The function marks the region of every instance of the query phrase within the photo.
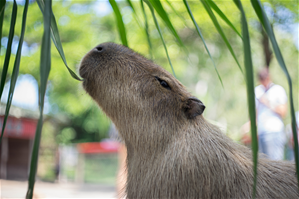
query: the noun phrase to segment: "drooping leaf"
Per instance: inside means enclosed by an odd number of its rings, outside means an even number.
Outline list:
[[[244,58],[245,72],[246,82],[247,92],[248,110],[250,118],[251,128],[252,145],[253,157],[253,167],[254,177],[253,194],[253,198],[255,198],[256,194],[257,175],[258,155],[258,141],[257,137],[256,118],[255,98],[254,87],[254,75],[252,62],[251,51],[250,40],[247,22],[244,10],[240,1],[241,0],[234,0],[235,3],[239,9],[241,13],[242,32],[243,38]]]
[[[121,40],[123,45],[128,47],[127,37],[126,35],[126,31],[122,17],[116,2],[114,1],[116,0],[109,0],[110,4],[113,9],[114,13],[116,17],[117,22],[117,26]]]
[[[213,59],[208,49],[202,34],[198,26],[198,25],[195,20],[192,13],[188,3],[187,0],[183,0],[184,3],[191,19],[197,31],[197,32],[199,35],[204,44],[205,48],[209,55],[212,61],[216,72],[221,83],[221,84],[223,88],[223,83],[221,78],[219,74]]]
[[[166,2],[172,10],[183,22],[187,27],[188,25],[187,26],[186,21],[184,17],[179,13],[178,13],[169,0],[166,0]]]
[[[241,35],[230,21],[219,8],[212,0],[207,0],[207,2],[210,6],[223,20],[224,21],[228,24],[226,25],[229,25],[237,34],[238,35],[239,35],[241,39],[242,37]]]
[[[4,13],[5,9],[6,0],[1,0],[0,3],[0,15],[2,15]]]
[[[180,46],[184,46],[184,45],[176,31],[173,26],[169,18],[160,1],[154,0],[146,0],[145,3],[146,1],[148,5],[150,4],[152,8],[156,11],[164,22],[171,32],[175,37],[177,40]]]
[[[148,27],[148,23],[146,14],[143,3],[143,0],[140,0],[140,2],[142,10],[144,16],[145,24],[145,32],[146,34],[149,47],[149,50],[150,58],[153,59],[152,50],[152,45],[149,34]]]
[[[64,63],[72,77],[77,80],[82,81],[82,79],[76,75],[76,73],[71,70],[68,65],[65,57],[61,42],[57,25],[55,17],[52,11],[51,12],[51,36],[52,40],[58,51]],[[44,8],[45,4],[43,0],[37,0],[38,5],[43,14],[44,12]]]
[[[26,0],[24,7],[22,22],[22,26],[21,33],[18,46],[17,52],[15,60],[12,74],[11,78],[9,91],[7,100],[5,114],[2,126],[1,136],[0,139],[0,143],[1,143],[5,128],[11,105],[14,91],[15,87],[19,72],[19,69],[21,57],[22,44],[23,44],[24,37],[26,25],[27,14],[29,2],[29,0]]]
[[[298,148],[298,144],[297,139],[298,141],[296,122],[294,107],[293,98],[293,93],[291,77],[290,76],[286,66],[282,55],[279,47],[276,40],[275,36],[268,18],[259,0],[251,0],[252,7],[253,7],[257,15],[269,38],[271,43],[277,60],[280,66],[285,74],[287,78],[289,89],[290,108],[290,112],[292,121],[291,124],[293,133],[294,147],[295,158],[296,166],[296,171],[298,183],[299,185],[299,163]]]
[[[9,30],[8,42],[7,44],[5,58],[2,72],[0,86],[0,101],[2,96],[2,95],[6,79],[7,73],[8,70],[11,53],[11,49],[14,35],[15,26],[17,14],[17,5],[15,0],[14,0],[13,5],[13,7],[11,17],[10,32]]]
[[[173,73],[174,77],[176,77],[171,61],[168,53],[167,49],[162,33],[158,22],[155,15],[154,10],[151,4],[148,0],[144,0],[144,1],[148,6],[149,7],[153,17],[156,27],[158,31],[164,47],[167,57]]]
[[[201,1],[204,6],[204,7],[206,10],[212,21],[218,32],[221,36],[229,50],[239,67],[241,71],[242,73],[243,71],[237,59],[232,47],[231,46],[225,35],[214,14],[209,5],[206,1],[207,0],[201,0]]]
[[[2,31],[4,17],[4,13],[5,9],[6,0],[2,0],[1,2],[0,0],[0,54],[1,52],[1,45]]]
[[[131,1],[132,0],[126,0],[129,5],[131,8],[134,14],[134,17],[136,21],[140,28],[141,27],[142,27],[139,19],[135,9]]]
[[[45,96],[47,83],[50,70],[51,66],[51,30],[50,30],[52,10],[51,6],[52,2],[51,0],[45,0],[43,16],[44,18],[44,32],[42,40],[41,52],[40,65],[40,81],[39,96],[40,114],[40,118],[39,118],[36,130],[31,159],[30,170],[28,182],[28,188],[26,196],[26,199],[32,199],[37,169],[38,160],[38,156],[40,143],[41,135],[43,120],[44,100]]]

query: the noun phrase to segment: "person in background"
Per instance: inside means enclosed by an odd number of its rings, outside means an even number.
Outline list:
[[[284,156],[284,147],[286,139],[284,132],[284,127],[283,118],[285,117],[287,110],[287,96],[284,88],[279,85],[273,83],[271,80],[268,69],[267,68],[260,71],[258,75],[259,80],[261,84],[255,88],[256,106],[257,117],[258,135],[259,147],[259,151],[267,155],[269,159],[276,160],[283,160]]]
[[[266,154],[269,159],[276,160],[282,160],[284,157],[284,149],[286,138],[284,131],[284,125],[282,119],[286,114],[287,108],[287,98],[285,90],[280,86],[275,84],[271,81],[268,69],[267,68],[262,70],[258,74],[258,78],[261,84],[255,88],[256,106],[256,114],[258,132],[259,152]],[[245,146],[250,146],[251,142],[251,137],[248,133],[250,132],[250,122],[247,122],[242,126],[241,131],[242,132],[241,141]]]

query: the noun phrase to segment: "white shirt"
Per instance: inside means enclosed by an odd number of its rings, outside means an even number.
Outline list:
[[[284,128],[284,125],[281,116],[274,112],[272,109],[275,109],[276,106],[285,104],[287,101],[287,96],[285,91],[284,88],[279,85],[273,84],[272,85],[267,92],[265,88],[263,85],[260,85],[255,88],[256,105],[257,115],[258,113],[257,118],[258,130],[259,134],[269,133],[274,132],[283,132]],[[271,109],[265,105],[263,103],[259,102],[259,99],[264,95],[269,102]]]

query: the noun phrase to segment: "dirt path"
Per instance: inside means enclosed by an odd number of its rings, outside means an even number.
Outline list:
[[[69,183],[56,183],[36,182],[35,189],[35,198],[41,199],[45,198],[49,199],[49,198],[53,199],[64,198],[87,198],[85,199],[94,198],[116,198],[115,186],[102,185],[86,184],[81,185]],[[18,199],[25,198],[26,193],[28,184],[25,180],[24,182],[16,181],[0,180],[0,198]]]

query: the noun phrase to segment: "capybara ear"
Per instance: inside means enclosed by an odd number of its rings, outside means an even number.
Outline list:
[[[189,97],[185,102],[184,106],[183,107],[185,114],[188,119],[192,119],[199,115],[200,115],[204,112],[205,108],[205,105],[198,99],[194,97]]]

